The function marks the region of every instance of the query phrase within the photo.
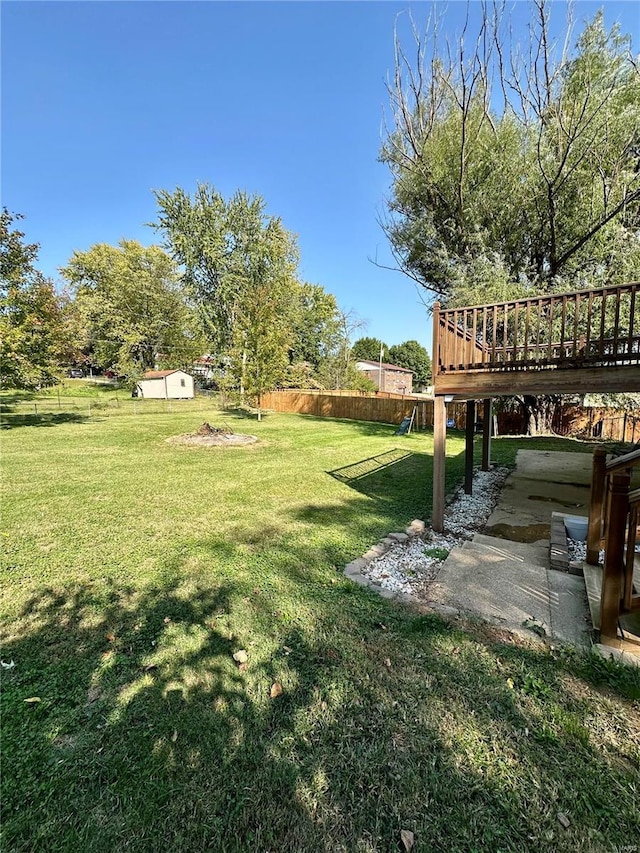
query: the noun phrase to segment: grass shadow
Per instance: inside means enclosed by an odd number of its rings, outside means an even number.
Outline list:
[[[91,419],[87,416],[71,412],[62,412],[58,413],[28,414],[21,414],[3,413],[0,428],[7,429],[11,429],[23,427],[52,427],[63,424],[74,423],[83,423],[90,420],[95,421],[95,417]]]
[[[400,829],[411,829],[423,847],[437,851],[496,850],[569,851],[624,844],[638,825],[633,791],[634,747],[622,717],[603,733],[606,750],[594,740],[617,698],[607,679],[602,708],[591,705],[588,684],[577,681],[576,659],[513,644],[394,606],[343,581],[330,587],[309,580],[312,617],[300,619],[282,587],[276,595],[261,581],[198,583],[169,558],[165,581],[142,590],[113,581],[43,589],[22,607],[19,630],[4,638],[3,660],[15,660],[15,667],[3,673],[4,748],[3,845],[10,850],[60,849],[152,851],[159,844],[173,851],[206,850],[398,850]],[[301,548],[282,567],[282,576],[296,581],[310,555]],[[571,815],[568,830],[558,824],[557,811]],[[232,655],[242,647],[249,656],[239,667]],[[281,695],[270,698],[274,683],[282,687]],[[567,783],[573,773],[579,786]]]

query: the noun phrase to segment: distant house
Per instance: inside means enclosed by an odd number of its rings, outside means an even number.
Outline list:
[[[217,361],[210,355],[203,355],[203,356],[196,358],[192,365],[192,372],[198,379],[211,380],[214,376],[214,370],[217,366]]]
[[[184,371],[179,370],[146,371],[134,390],[134,396],[152,399],[189,399],[194,397],[194,381],[192,376]]]
[[[412,390],[413,372],[399,366],[387,363],[381,363],[374,361],[360,360],[356,362],[356,368],[362,371],[375,383],[377,390],[403,394],[411,394]]]

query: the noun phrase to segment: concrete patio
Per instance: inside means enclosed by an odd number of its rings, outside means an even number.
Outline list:
[[[435,608],[452,609],[482,618],[531,639],[545,639],[588,649],[595,643],[599,602],[598,567],[587,567],[588,586],[579,568],[576,574],[551,568],[552,518],[554,513],[587,517],[591,474],[591,454],[521,450],[517,453],[516,468],[506,481],[498,502],[482,533],[451,551],[431,589],[430,598]],[[640,646],[634,638],[635,624],[628,623],[624,638],[615,646],[598,646],[604,654],[640,660]],[[587,588],[591,595],[591,609]]]

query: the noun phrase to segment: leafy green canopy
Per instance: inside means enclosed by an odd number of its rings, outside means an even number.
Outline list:
[[[364,336],[354,342],[352,349],[352,354],[355,360],[379,361],[382,352],[387,354],[389,348],[386,343],[377,338]]]
[[[280,219],[266,215],[264,199],[238,191],[228,200],[208,184],[198,184],[193,198],[179,187],[173,192],[162,190],[155,193],[160,215],[155,227],[163,233],[166,246],[184,270],[183,279],[198,309],[211,347],[221,355],[231,355],[232,370],[242,393],[246,391],[258,398],[284,378],[288,363],[288,354],[292,341],[293,307],[299,286],[296,276],[298,255],[295,239],[283,226]]]
[[[431,359],[426,349],[418,342],[414,340],[410,340],[400,344],[392,346],[389,350],[389,361],[397,365],[413,372],[413,385],[416,386],[429,384],[431,380]]]
[[[384,226],[401,269],[447,304],[477,304],[543,292],[629,281],[640,277],[640,90],[639,69],[617,27],[607,32],[600,12],[580,35],[572,51],[557,52],[549,38],[547,5],[541,0],[534,3],[529,45],[511,47],[504,35],[505,20],[485,16],[477,40],[467,33],[457,46],[443,46],[433,30],[428,37],[417,36],[419,62],[413,63],[396,40],[396,74],[389,88],[394,121],[380,155],[393,174],[388,217]]]
[[[73,359],[73,333],[67,300],[56,292],[53,283],[34,268],[39,245],[24,243],[24,233],[12,227],[15,220],[20,218],[4,208],[0,217],[0,374],[5,388],[33,388],[55,382],[61,373],[62,367]]]
[[[298,273],[298,251],[295,236],[284,228],[280,219],[267,214],[264,198],[237,191],[229,200],[208,184],[198,184],[193,197],[180,188],[172,192],[162,190],[155,192],[159,213],[156,228],[163,233],[166,246],[183,269],[183,279],[200,314],[210,348],[222,357],[230,357],[232,378],[242,393],[247,392],[259,400],[264,392],[278,385],[315,386],[344,380],[342,367],[345,342],[343,316],[334,297],[320,286],[301,282]]]
[[[85,347],[94,363],[99,367],[112,369],[133,379],[146,370],[157,366],[171,368],[185,366],[202,353],[203,343],[195,313],[189,305],[175,264],[159,246],[145,247],[135,240],[121,240],[118,246],[97,243],[87,251],[74,251],[68,265],[60,271],[76,291],[75,305],[85,336]]]

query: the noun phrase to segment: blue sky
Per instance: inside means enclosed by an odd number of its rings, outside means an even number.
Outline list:
[[[124,236],[149,244],[159,239],[145,224],[156,218],[152,189],[194,189],[197,181],[209,182],[227,196],[239,188],[264,196],[269,213],[281,217],[285,226],[299,236],[302,276],[334,293],[340,304],[368,322],[364,333],[385,339],[389,345],[413,338],[430,348],[430,323],[413,283],[401,274],[377,268],[369,259],[393,263],[378,221],[389,185],[389,171],[377,161],[386,95],[385,78],[393,67],[393,29],[398,14],[405,23],[408,8],[418,22],[425,21],[431,4],[380,2],[22,2],[6,0],[2,4],[2,204],[27,216],[21,226],[30,240],[41,243],[39,267],[53,278],[75,249],[86,249],[98,242],[115,243]],[[607,26],[619,20],[624,32],[638,33],[637,3],[604,3]],[[466,3],[449,2],[444,9],[445,32],[454,35],[466,14]],[[601,3],[576,2],[576,18],[591,17]],[[555,3],[553,14],[560,22],[564,17],[564,4]],[[525,3],[517,5],[515,21],[526,19]],[[471,3],[472,16],[479,12],[479,4]]]

